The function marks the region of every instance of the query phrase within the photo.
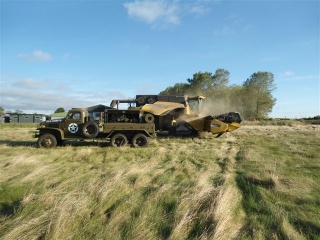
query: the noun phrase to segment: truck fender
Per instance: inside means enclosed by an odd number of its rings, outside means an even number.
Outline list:
[[[63,141],[64,137],[64,132],[60,129],[54,128],[50,128],[46,127],[48,128],[40,128],[36,129],[40,131],[39,132],[38,134],[37,132],[35,136],[36,138],[46,133],[49,133],[53,135],[58,139],[61,138]]]

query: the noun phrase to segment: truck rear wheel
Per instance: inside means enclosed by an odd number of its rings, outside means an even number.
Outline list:
[[[122,147],[126,146],[128,142],[127,138],[124,134],[118,133],[114,135],[111,138],[111,145],[114,147]]]
[[[44,134],[39,137],[37,143],[40,148],[55,148],[57,145],[57,140],[55,136],[51,134],[47,133],[48,134]]]
[[[145,134],[141,133],[136,134],[132,139],[132,143],[131,141],[133,147],[137,148],[138,147],[147,147],[148,145],[148,138]]]
[[[82,131],[83,135],[88,138],[93,138],[97,137],[97,136],[99,133],[99,127],[97,123],[93,122],[86,122],[83,126]]]

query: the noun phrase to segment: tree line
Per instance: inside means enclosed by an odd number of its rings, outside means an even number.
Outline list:
[[[8,109],[6,112],[4,108],[0,106],[0,115],[9,114],[23,114],[25,113],[21,110],[17,109],[13,111],[9,110]]]
[[[274,75],[270,72],[266,72],[260,71],[252,74],[248,79],[244,81],[242,85],[229,84],[229,78],[230,74],[227,70],[218,68],[213,75],[211,72],[200,72],[193,74],[193,78],[188,78],[186,83],[177,83],[173,86],[168,87],[163,91],[159,95],[201,95],[207,98],[205,102],[211,102],[213,106],[213,111],[217,114],[230,111],[238,111],[245,119],[252,118],[260,119],[268,117],[268,116],[276,102],[276,98],[271,95],[276,88],[274,81]]]
[[[17,109],[13,111],[7,110],[6,112],[4,108],[0,106],[0,115],[9,114],[26,114],[21,110]],[[53,113],[58,113],[65,112],[64,108],[60,107]],[[36,112],[33,114],[37,114]]]

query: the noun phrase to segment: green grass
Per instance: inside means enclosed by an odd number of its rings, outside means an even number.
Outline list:
[[[239,236],[245,239],[248,237],[253,239],[257,238],[261,235],[267,238],[294,239],[303,236],[309,239],[319,239],[320,223],[320,209],[319,205],[320,193],[320,179],[319,128],[314,128],[310,126],[303,128],[294,126],[292,130],[287,128],[281,129],[281,133],[274,131],[270,131],[265,134],[261,134],[247,133],[254,136],[250,138],[243,136],[242,140],[244,143],[240,149],[237,156],[237,184],[242,193],[243,199],[243,207],[248,217],[247,222],[247,231]],[[289,222],[291,230],[286,229]]]
[[[38,149],[32,136],[33,128],[27,125],[16,126],[1,124],[0,149],[0,239],[319,239],[318,234],[320,230],[320,161],[319,148],[320,130],[317,126],[300,124],[286,125],[246,125],[234,132],[223,135],[217,139],[209,136],[195,143],[189,138],[164,138],[159,142],[152,140],[148,148],[114,148],[89,142],[80,143],[74,142],[55,149]]]

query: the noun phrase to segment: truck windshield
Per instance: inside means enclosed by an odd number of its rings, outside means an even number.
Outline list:
[[[69,114],[68,112],[67,119],[81,120],[80,119],[80,113],[78,112],[70,112]]]

